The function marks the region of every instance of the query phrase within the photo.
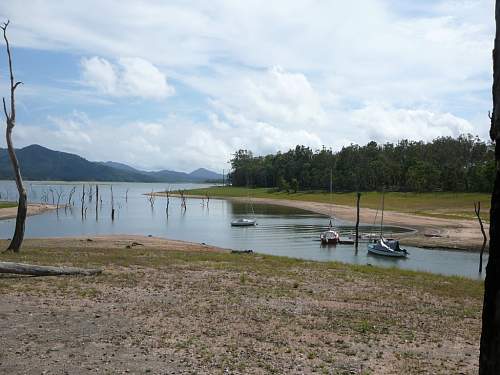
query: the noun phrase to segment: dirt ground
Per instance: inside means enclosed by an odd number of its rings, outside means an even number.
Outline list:
[[[398,235],[402,244],[421,247],[458,249],[472,251],[481,250],[483,239],[477,220],[461,220],[417,215],[392,211],[384,211],[384,224],[404,227],[414,229],[414,233]],[[332,209],[330,204],[326,203],[311,202],[294,200],[263,198],[257,198],[251,197],[251,201],[256,204],[270,204],[297,208],[326,215],[330,215]],[[355,222],[356,218],[356,207],[341,205],[333,205],[334,215],[340,219]],[[377,213],[376,209],[364,208],[360,211],[360,222],[366,224],[372,224]],[[228,198],[235,201],[242,201],[247,202],[249,198]],[[486,234],[489,234],[489,223],[484,223]],[[187,198],[203,198],[192,195]],[[158,195],[163,195],[163,193],[154,193]],[[220,199],[215,196],[211,199]]]
[[[313,262],[259,255],[232,254],[226,250],[195,244],[149,237],[126,236],[88,238],[27,240],[21,254],[1,253],[0,260],[46,264],[104,268],[103,275],[87,277],[25,277],[0,274],[0,330],[3,334],[0,349],[0,373],[5,374],[270,374],[477,374],[482,284],[477,281],[375,267]]]

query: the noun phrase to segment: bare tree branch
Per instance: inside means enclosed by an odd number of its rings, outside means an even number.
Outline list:
[[[7,122],[7,126],[10,120],[7,110],[6,105],[5,99],[4,97],[2,98],[3,102],[3,107]]]

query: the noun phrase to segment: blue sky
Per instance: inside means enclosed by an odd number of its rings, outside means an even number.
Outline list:
[[[397,141],[401,139],[430,140],[436,137],[472,133],[486,139],[488,130],[487,112],[491,107],[491,53],[494,29],[493,1],[477,0],[409,1],[398,0],[316,1],[266,1],[236,2],[228,0],[200,1],[33,1],[28,8],[24,2],[5,0],[0,3],[0,19],[11,19],[8,33],[13,49],[16,78],[26,83],[18,91],[18,125],[15,130],[15,144],[21,146],[37,143],[54,149],[77,153],[91,160],[114,160],[147,169],[173,169],[187,171],[200,167],[219,170],[226,168],[232,152],[240,148],[252,149],[256,154],[268,153],[302,144],[317,148],[324,145],[335,149],[353,143]],[[4,48],[0,54],[0,91],[7,95],[6,56]]]

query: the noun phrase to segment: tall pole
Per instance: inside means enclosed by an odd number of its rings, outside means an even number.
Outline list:
[[[356,250],[358,247],[359,229],[359,221],[360,205],[360,201],[361,193],[358,192],[357,195],[357,202],[356,206],[357,208],[356,221],[356,225],[355,229],[356,233],[355,242],[355,246]]]

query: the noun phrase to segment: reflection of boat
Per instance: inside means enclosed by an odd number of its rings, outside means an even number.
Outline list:
[[[320,239],[322,244],[335,244],[339,243],[339,236],[338,232],[334,229],[334,227],[332,223],[332,218],[334,221],[334,218],[332,214],[332,170],[330,170],[330,209],[331,211],[330,216],[329,227],[327,231],[321,233],[320,235]]]
[[[401,249],[399,245],[399,241],[392,239],[387,239],[383,237],[383,230],[384,208],[384,192],[382,192],[382,208],[380,230],[380,235],[378,240],[373,240],[367,245],[368,252],[373,254],[391,257],[407,257],[408,253],[406,249]]]
[[[254,219],[241,218],[239,219],[238,219],[231,221],[231,226],[239,226],[237,227],[246,226],[252,226],[256,225],[256,220]]]
[[[407,257],[408,253],[406,249],[401,249],[399,245],[399,241],[395,240],[389,240],[381,237],[373,242],[368,244],[368,252],[373,254],[386,256],[393,257]]]

